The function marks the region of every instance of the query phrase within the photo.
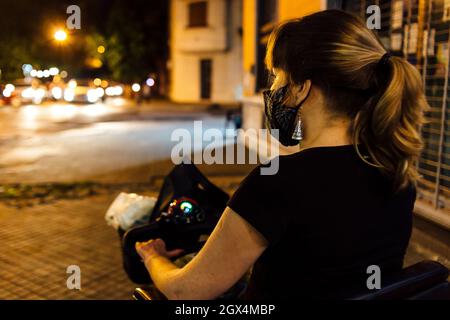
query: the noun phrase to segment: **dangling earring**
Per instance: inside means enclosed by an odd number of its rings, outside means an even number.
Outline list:
[[[293,133],[292,138],[292,139],[300,141],[303,140],[303,134],[302,121],[300,115],[298,117],[298,121]]]

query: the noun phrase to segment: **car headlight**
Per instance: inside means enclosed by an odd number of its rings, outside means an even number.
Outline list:
[[[51,92],[53,97],[58,100],[62,98],[62,89],[59,87],[54,87]]]
[[[98,95],[96,89],[90,89],[89,91],[88,89],[87,96],[87,100],[92,103],[96,102],[98,99]]]
[[[103,97],[105,93],[105,90],[102,88],[100,87],[95,89],[99,98]]]
[[[12,91],[5,89],[3,91],[3,96],[7,98],[11,97]]]
[[[28,99],[33,99],[35,95],[35,90],[33,88],[29,87],[29,88],[24,89],[21,94],[23,98]]]
[[[73,101],[75,96],[75,94],[74,90],[69,88],[64,91],[64,100],[68,101],[69,102]]]
[[[41,88],[40,88],[36,90],[35,91],[35,97],[42,99],[45,95],[46,93],[45,89]]]
[[[123,88],[120,86],[116,86],[115,92],[116,90],[116,95],[119,96],[123,94]]]
[[[114,94],[114,87],[109,87],[107,88],[106,88],[105,92],[107,96],[113,96]]]

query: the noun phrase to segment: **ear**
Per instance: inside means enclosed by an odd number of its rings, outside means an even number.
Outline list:
[[[302,85],[296,87],[294,95],[295,95],[296,104],[298,104],[305,100],[307,97],[309,92],[310,92],[312,84],[311,80],[307,79]]]

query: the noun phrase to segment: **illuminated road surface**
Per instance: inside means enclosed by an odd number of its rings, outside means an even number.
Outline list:
[[[225,118],[221,116],[214,116],[204,113],[187,114],[168,113],[164,116],[154,117],[151,111],[136,112],[136,108],[125,108],[117,101],[109,104],[81,105],[73,105],[52,103],[41,106],[30,105],[17,108],[7,107],[0,108],[0,183],[20,182],[27,183],[88,180],[90,177],[155,161],[170,158],[172,148],[177,142],[170,141],[173,130],[182,128],[187,129],[193,137],[194,120],[202,120],[203,129],[216,128],[224,132]]]

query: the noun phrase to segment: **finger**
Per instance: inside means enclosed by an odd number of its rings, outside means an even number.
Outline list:
[[[185,252],[184,251],[183,249],[173,249],[175,250],[167,251],[167,256],[170,258],[175,257],[180,255]]]
[[[137,253],[141,256],[142,256],[143,248],[144,245],[142,243],[138,242],[135,245],[135,249]]]

